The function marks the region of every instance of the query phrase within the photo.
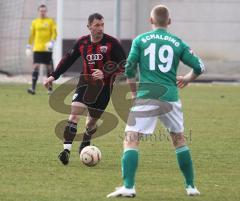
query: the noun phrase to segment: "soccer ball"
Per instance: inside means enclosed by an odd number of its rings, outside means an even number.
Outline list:
[[[95,146],[89,146],[85,147],[81,152],[80,155],[80,159],[84,165],[85,164],[87,166],[91,167],[96,165],[100,162],[101,158],[101,151]]]

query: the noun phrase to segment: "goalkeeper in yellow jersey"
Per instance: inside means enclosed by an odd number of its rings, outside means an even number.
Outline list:
[[[56,28],[56,24],[52,18],[47,17],[47,9],[46,5],[41,5],[38,7],[38,11],[39,17],[33,20],[31,24],[30,31],[29,41],[26,50],[26,54],[27,56],[31,55],[31,54],[33,50],[33,62],[32,83],[32,87],[27,90],[29,94],[35,95],[36,84],[38,79],[40,63],[46,66],[48,78],[53,70],[52,52],[54,44],[57,34]],[[52,91],[52,86],[48,87],[48,92],[51,93]]]

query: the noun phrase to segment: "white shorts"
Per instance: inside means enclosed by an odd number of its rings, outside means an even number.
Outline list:
[[[127,125],[125,129],[125,132],[132,131],[141,133],[146,134],[151,134],[154,132],[157,122],[158,118],[168,130],[170,132],[177,133],[181,133],[184,131],[183,120],[183,115],[181,102],[180,100],[175,102],[163,102],[158,100],[142,99],[137,99],[129,114],[128,119]]]

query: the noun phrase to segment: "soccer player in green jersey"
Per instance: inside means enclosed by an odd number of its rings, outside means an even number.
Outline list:
[[[194,54],[187,44],[177,37],[166,30],[171,22],[169,15],[169,11],[167,7],[163,5],[158,5],[152,9],[150,19],[153,30],[149,32],[140,35],[134,39],[132,45],[125,68],[125,71],[132,94],[132,98],[137,99],[129,114],[127,125],[125,130],[124,149],[122,160],[122,166],[123,186],[118,188],[106,197],[133,197],[136,195],[135,186],[135,176],[138,164],[138,146],[142,135],[153,134],[158,117],[169,132],[174,146],[179,167],[184,176],[187,195],[199,195],[200,193],[194,184],[194,174],[193,165],[189,148],[184,137],[183,116],[181,104],[178,93],[178,88],[183,88],[190,82],[196,79],[204,70],[204,66],[199,57]],[[177,70],[180,60],[192,69],[189,73],[183,76],[177,76]],[[137,70],[137,63],[139,66],[139,74],[140,78],[138,89],[137,89],[135,77]]]

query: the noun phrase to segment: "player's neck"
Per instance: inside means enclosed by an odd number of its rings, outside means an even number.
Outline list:
[[[91,34],[91,42],[94,43],[100,42],[102,40],[103,36],[99,38],[93,37]]]
[[[167,30],[167,27],[163,26],[158,26],[152,25],[152,29],[154,30],[161,29]]]

